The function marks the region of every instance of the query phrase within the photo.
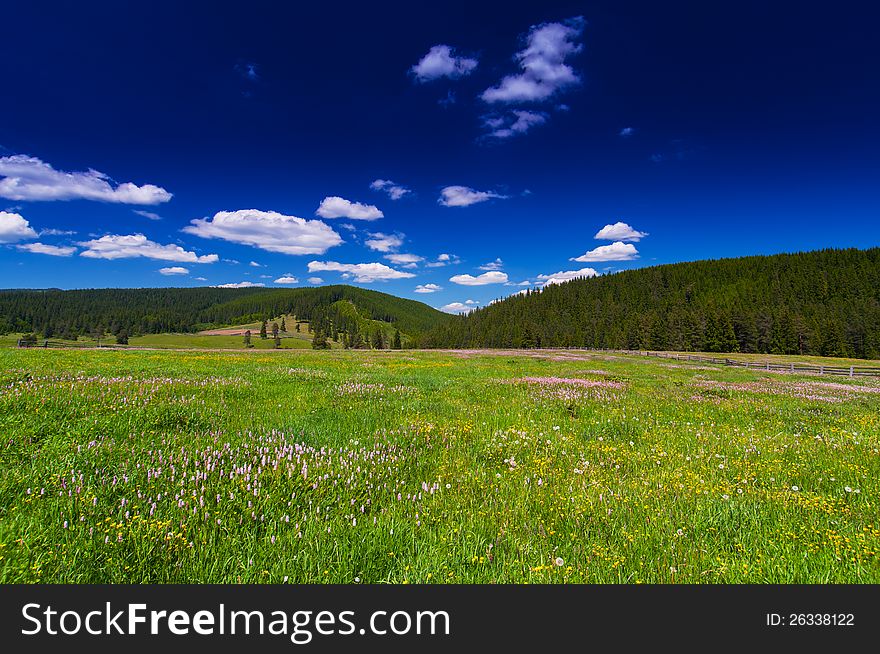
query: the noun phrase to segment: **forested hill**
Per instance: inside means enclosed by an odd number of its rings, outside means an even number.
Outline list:
[[[420,344],[426,347],[493,347],[580,346],[599,348],[835,355],[880,358],[880,247],[867,250],[845,249],[669,264],[547,286],[542,290],[510,297],[443,324],[421,337]]]
[[[375,291],[342,285],[308,288],[278,289],[252,288],[233,289],[215,288],[172,288],[61,290],[0,290],[0,333],[33,332],[49,337],[87,334],[96,329],[102,329],[115,334],[123,330],[130,334],[177,332],[193,332],[210,327],[238,324],[275,317],[284,313],[293,314],[302,319],[326,324],[333,323],[343,330],[348,323],[359,320],[375,320],[389,323],[405,334],[416,335],[449,320],[449,316],[422,303]]]

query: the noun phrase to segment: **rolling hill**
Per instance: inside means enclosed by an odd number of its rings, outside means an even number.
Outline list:
[[[398,329],[405,335],[414,337],[450,319],[448,315],[419,302],[369,290],[343,285],[309,288],[277,289],[253,288],[232,289],[214,288],[169,288],[58,290],[0,290],[0,333],[33,332],[46,337],[73,337],[91,332],[98,328],[117,334],[123,330],[129,334],[192,333],[208,328],[252,322],[288,314],[321,326],[329,332],[331,325],[338,331],[359,331],[367,336],[380,329],[388,336]]]
[[[880,247],[865,250],[845,249],[668,264],[570,281],[507,298],[442,324],[420,337],[419,344],[424,347],[508,347],[563,346],[690,351],[745,352],[877,358],[880,354]]]

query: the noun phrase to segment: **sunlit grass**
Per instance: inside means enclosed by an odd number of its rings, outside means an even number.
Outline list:
[[[401,352],[311,352],[20,351],[0,350],[0,580],[7,582],[538,582],[880,582],[878,493],[880,475],[880,381],[781,374],[632,357],[571,352],[567,357]]]

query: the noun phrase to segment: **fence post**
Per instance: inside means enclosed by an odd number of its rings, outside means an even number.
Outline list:
[[[824,365],[820,365],[820,375],[824,375]]]
[[[851,378],[854,376],[854,366],[850,366],[849,375]]]
[[[766,370],[770,371],[770,363],[768,360],[765,365],[766,365]]]
[[[795,369],[794,368],[794,363],[791,363],[790,370],[791,373],[794,373]]]

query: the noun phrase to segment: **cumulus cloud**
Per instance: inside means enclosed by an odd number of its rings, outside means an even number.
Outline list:
[[[436,284],[430,283],[429,284],[417,285],[414,291],[416,293],[424,294],[437,292],[442,290],[442,287]]]
[[[494,199],[506,199],[508,196],[489,191],[477,191],[469,187],[454,185],[445,187],[441,191],[441,196],[438,200],[438,203],[447,207],[464,207]]]
[[[599,230],[593,238],[601,240],[624,241],[632,241],[637,242],[648,235],[648,233],[636,230],[626,223],[620,222],[613,224],[606,225],[600,230]]]
[[[37,242],[35,243],[22,244],[15,246],[20,250],[32,253],[63,257],[71,256],[76,251],[76,247],[66,246],[54,246]]]
[[[376,179],[370,185],[371,189],[385,192],[391,200],[398,200],[411,192],[411,190],[404,186],[396,183],[390,180]]]
[[[450,278],[449,281],[460,285],[475,286],[500,283],[504,283],[508,281],[508,274],[497,271],[490,271],[477,276],[473,276],[468,274],[456,275]]]
[[[541,112],[522,110],[514,110],[503,116],[491,115],[483,118],[484,126],[490,130],[484,135],[489,138],[505,139],[528,132],[532,127],[546,123],[547,115]]]
[[[398,234],[394,234],[390,235],[381,233],[370,233],[371,238],[365,241],[365,245],[370,249],[381,252],[392,252],[400,247],[403,243],[402,235]]]
[[[561,89],[581,81],[571,66],[565,63],[566,58],[581,51],[582,45],[575,41],[582,35],[584,21],[581,16],[562,22],[546,23],[532,27],[527,37],[526,47],[515,55],[522,70],[521,74],[505,76],[498,85],[485,90],[480,97],[487,103],[542,101],[548,99]]]
[[[323,279],[319,277],[310,277],[306,280],[311,284],[316,285],[323,283]]]
[[[384,217],[383,212],[373,205],[369,205],[358,202],[352,202],[339,196],[328,196],[323,199],[316,211],[316,215],[326,219],[345,218],[356,220],[362,220],[371,221]]]
[[[634,135],[636,131],[634,127],[624,127],[619,131],[618,135],[623,138],[628,138]]]
[[[352,278],[359,283],[370,283],[374,281],[385,281],[395,279],[412,278],[415,274],[397,270],[378,262],[368,263],[349,264],[332,261],[313,261],[308,264],[308,272],[334,271],[342,273],[343,278],[348,279]]]
[[[56,170],[49,164],[37,158],[24,155],[14,155],[0,158],[0,197],[16,200],[60,200],[85,199],[126,204],[153,205],[169,201],[173,196],[163,188],[149,184],[138,186],[130,182],[117,184],[106,174],[93,170],[82,172],[65,172]]]
[[[588,267],[579,270],[565,271],[561,271],[546,275],[542,274],[537,276],[539,282],[546,286],[560,283],[579,278],[595,277],[599,274],[595,269]],[[518,293],[523,293],[529,289],[524,289]]]
[[[23,240],[33,239],[38,237],[37,233],[30,225],[28,221],[19,214],[14,212],[0,211],[0,243],[12,243]]]
[[[261,268],[259,267],[264,267],[263,265],[253,260],[249,262],[249,266],[252,267]]]
[[[159,269],[159,273],[163,275],[169,276],[174,275],[185,275],[190,273],[190,270],[184,267],[175,266],[173,267],[164,267]]]
[[[147,258],[157,260],[196,263],[214,263],[220,258],[215,254],[199,256],[195,252],[187,251],[175,244],[162,245],[150,240],[144,235],[139,233],[128,235],[107,235],[77,244],[86,249],[79,255],[89,258],[114,260],[124,258]]]
[[[279,284],[294,284],[298,283],[298,279],[294,276],[287,274],[274,280],[274,283]]]
[[[477,67],[478,63],[477,59],[463,56],[456,56],[453,48],[442,44],[431,47],[428,53],[415,65],[410,68],[418,81],[423,83],[446,77],[454,79],[468,75]]]
[[[461,302],[453,302],[440,307],[439,306],[439,310],[447,313],[455,314],[459,314],[466,313],[472,311],[475,307],[469,305]]]
[[[578,257],[569,259],[572,261],[585,262],[624,261],[637,259],[639,255],[637,249],[630,243],[625,243],[621,241],[616,241],[609,245],[600,246]]]
[[[259,287],[263,287],[266,285],[262,283],[256,283],[248,281],[244,281],[236,283],[230,283],[222,284],[214,286],[214,288],[242,288]]]
[[[413,268],[417,267],[418,263],[424,260],[423,257],[413,254],[407,254],[404,253],[400,254],[389,254],[384,257],[395,264],[407,268]]]
[[[442,253],[437,256],[436,260],[426,263],[426,267],[441,267],[460,263],[461,259],[457,255],[445,253]]]
[[[208,239],[220,239],[235,243],[253,246],[267,251],[293,255],[312,254],[321,254],[344,241],[331,227],[319,220],[309,220],[272,211],[263,211],[251,209],[217,213],[211,218],[191,220],[191,225],[184,227],[182,231]]]
[[[482,265],[478,267],[480,270],[493,271],[500,270],[503,266],[503,262],[500,258],[496,258],[496,260]]]

